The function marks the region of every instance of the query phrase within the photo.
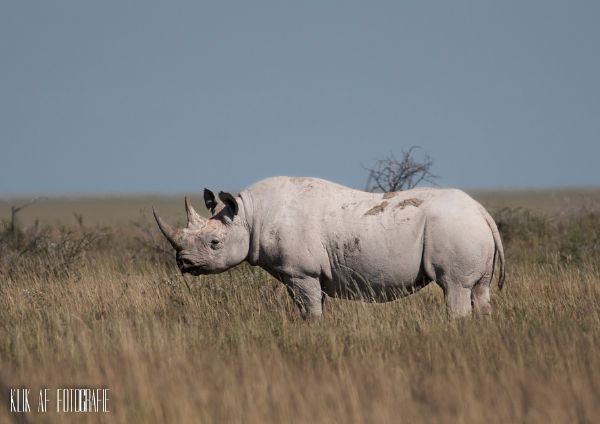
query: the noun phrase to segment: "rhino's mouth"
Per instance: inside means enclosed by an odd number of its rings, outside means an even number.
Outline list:
[[[197,265],[193,266],[189,266],[181,269],[182,274],[187,274],[185,273],[195,276],[220,273],[219,272],[218,270],[211,269],[206,266],[202,265]]]
[[[182,269],[181,270],[182,274],[187,274],[185,273],[195,276],[197,276],[209,273],[207,269],[205,267],[201,266],[193,266],[191,267],[186,267]]]

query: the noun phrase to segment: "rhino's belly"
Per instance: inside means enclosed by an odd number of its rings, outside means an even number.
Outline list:
[[[334,272],[330,281],[325,282],[323,289],[328,296],[346,299],[359,300],[371,302],[383,302],[392,301],[416,292],[430,282],[418,265],[409,269],[396,269],[390,270],[380,269],[378,273],[370,269],[363,270],[355,269],[339,269]]]

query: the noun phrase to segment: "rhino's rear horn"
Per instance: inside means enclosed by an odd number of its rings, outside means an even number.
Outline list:
[[[176,250],[182,250],[183,248],[181,241],[181,231],[173,228],[160,217],[153,206],[153,213],[160,230],[170,243]]]
[[[185,206],[187,214],[187,223],[188,227],[195,226],[197,226],[203,223],[204,219],[196,212],[188,200],[187,195],[185,198]]]

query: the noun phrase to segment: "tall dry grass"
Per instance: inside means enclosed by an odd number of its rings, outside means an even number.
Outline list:
[[[317,325],[302,321],[282,286],[259,269],[243,265],[225,274],[196,278],[179,276],[171,255],[162,253],[163,244],[142,226],[22,229],[17,236],[4,234],[0,267],[0,378],[7,387],[109,387],[111,414],[27,414],[31,422],[293,422],[596,422],[600,420],[600,254],[596,248],[600,219],[592,215],[557,221],[523,215],[523,211],[505,210],[496,217],[503,222],[510,276],[505,291],[493,293],[494,313],[492,319],[447,321],[440,288],[433,285],[410,297],[389,304],[375,305],[328,299],[323,321]],[[8,412],[6,399],[2,399],[0,423],[16,418]]]

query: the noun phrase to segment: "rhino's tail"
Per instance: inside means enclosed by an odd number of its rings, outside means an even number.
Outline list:
[[[505,261],[503,247],[500,235],[496,224],[494,220],[488,212],[480,205],[481,211],[492,233],[495,244],[495,251],[493,264],[492,271],[492,278],[495,269],[496,259],[498,259],[499,263],[499,270],[500,272],[498,280],[498,285],[499,289],[503,288],[505,281]]]

